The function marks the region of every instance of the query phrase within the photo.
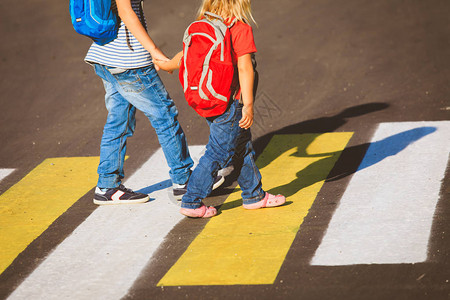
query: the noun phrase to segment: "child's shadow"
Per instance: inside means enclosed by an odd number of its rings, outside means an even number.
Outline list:
[[[282,194],[286,196],[289,204],[293,202],[288,200],[290,196],[294,195],[301,190],[321,181],[328,181],[337,180],[350,175],[358,171],[380,162],[387,157],[395,155],[403,150],[412,143],[435,131],[435,127],[420,127],[402,132],[373,143],[365,143],[347,148],[343,151],[334,152],[311,155],[307,153],[307,148],[317,137],[320,133],[333,132],[347,122],[347,118],[360,116],[369,113],[387,108],[389,105],[382,103],[371,103],[352,107],[332,117],[321,118],[298,123],[266,135],[258,139],[254,143],[258,157],[269,142],[275,135],[291,134],[305,134],[303,141],[295,153],[290,156],[301,157],[323,157],[305,168],[297,172],[295,179],[288,183],[268,190],[272,194]],[[287,145],[280,144],[277,153],[269,158],[265,157],[262,161],[258,161],[258,166],[261,169],[268,165],[276,159],[282,154],[292,149],[291,145]],[[242,205],[242,198],[222,205],[221,210],[231,209]],[[237,178],[237,171],[240,166],[240,161],[233,161],[236,166],[235,171],[227,178],[227,182],[234,182]],[[336,165],[330,172],[324,172],[331,165]],[[370,148],[368,156],[361,165],[368,149]],[[318,133],[318,135],[306,135],[306,133]],[[337,156],[340,156],[339,161],[341,163],[336,163]]]
[[[309,165],[296,174],[296,179],[287,184],[268,190],[273,194],[283,194],[288,197],[293,195],[302,189],[321,181],[332,181],[340,179],[378,163],[390,156],[394,156],[413,143],[427,135],[436,131],[436,127],[420,127],[402,132],[373,143],[367,143],[350,147],[344,150],[348,159],[353,159],[353,163],[348,163],[340,164],[325,176],[323,170],[329,168],[330,164],[334,164],[336,157],[341,155],[342,151],[320,154],[325,157],[316,162]],[[297,157],[304,157],[303,152]],[[313,157],[318,155],[306,156]],[[297,154],[292,155],[297,156]]]

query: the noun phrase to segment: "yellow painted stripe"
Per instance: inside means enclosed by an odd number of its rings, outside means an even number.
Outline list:
[[[353,133],[327,133],[323,134],[275,135],[258,159],[257,164],[261,169],[264,188],[272,193],[281,193],[287,195],[287,205],[277,208],[270,208],[251,211],[243,209],[239,188],[232,193],[221,208],[221,214],[211,219],[185,252],[160,281],[158,286],[217,285],[245,285],[270,284],[274,282],[289,249],[303,221],[330,171],[350,139]]]
[[[42,233],[63,213],[80,198],[96,185],[97,178],[96,169],[99,162],[99,157],[76,157],[72,158],[51,158],[45,160],[16,184],[0,196],[0,273],[2,273],[27,246]]]

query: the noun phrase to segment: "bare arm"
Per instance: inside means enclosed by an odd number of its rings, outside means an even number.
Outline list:
[[[238,57],[238,66],[239,82],[241,90],[241,98],[243,101],[243,108],[242,117],[239,123],[239,127],[246,129],[250,128],[253,123],[253,105],[254,99],[253,95],[254,77],[254,71],[252,62],[251,58],[251,54],[245,54],[245,55]]]
[[[154,59],[163,60],[167,60],[167,57],[163,53],[156,45],[147,32],[136,14],[133,10],[131,4],[131,0],[116,0],[118,12],[120,18],[124,22],[128,29],[151,55]]]
[[[180,68],[180,64],[183,54],[183,52],[181,51],[175,55],[171,60],[167,61],[155,60],[155,62],[160,68],[161,69],[170,73],[171,73],[175,70]]]

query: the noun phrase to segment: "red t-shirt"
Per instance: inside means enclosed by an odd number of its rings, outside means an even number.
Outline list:
[[[237,58],[243,55],[257,52],[252,31],[252,27],[249,25],[238,20],[230,29],[231,36],[233,49],[236,56],[236,62]]]
[[[230,29],[233,50],[234,52],[234,60],[237,65],[237,58],[246,54],[249,54],[257,52],[256,46],[254,40],[253,32],[251,26],[241,21],[237,21]],[[236,94],[236,99],[240,99],[241,90],[239,88]],[[236,78],[235,80],[236,84],[237,89],[239,85],[238,75],[236,71]]]

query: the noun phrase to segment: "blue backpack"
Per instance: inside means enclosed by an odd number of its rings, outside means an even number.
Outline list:
[[[72,23],[74,28],[77,33],[90,37],[94,42],[100,45],[103,45],[113,40],[117,37],[118,31],[120,24],[120,19],[118,16],[116,7],[112,5],[113,0],[70,0],[69,6]]]

